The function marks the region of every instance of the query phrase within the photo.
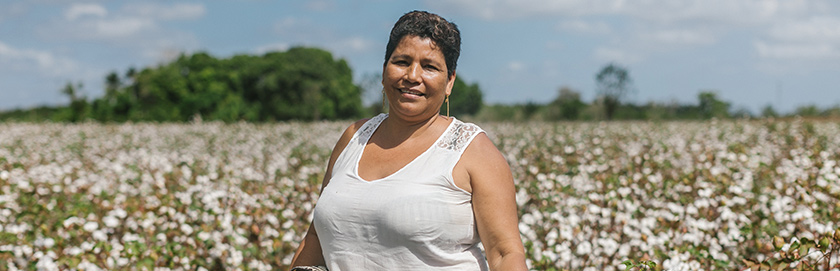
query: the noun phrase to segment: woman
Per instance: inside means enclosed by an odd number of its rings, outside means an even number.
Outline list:
[[[337,143],[331,155],[312,223],[293,260],[292,266],[325,266],[332,270],[526,270],[524,251],[519,233],[513,181],[509,167],[501,154],[482,130],[477,126],[439,115],[439,110],[450,94],[455,80],[455,69],[460,50],[460,33],[456,26],[437,15],[420,11],[404,14],[392,29],[386,51],[382,80],[383,91],[389,102],[389,113],[359,121],[348,127]],[[486,259],[477,245],[483,243]]]

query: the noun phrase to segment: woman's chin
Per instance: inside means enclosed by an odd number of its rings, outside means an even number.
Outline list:
[[[434,116],[437,111],[430,111],[425,108],[418,107],[413,105],[406,105],[408,106],[403,106],[395,108],[391,108],[394,110],[392,112],[388,112],[394,115],[398,115],[402,117],[411,118],[415,118],[430,117]]]

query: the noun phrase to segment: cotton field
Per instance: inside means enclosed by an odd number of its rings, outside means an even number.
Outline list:
[[[0,124],[0,270],[285,270],[310,220],[330,150],[348,122],[321,123],[237,124],[205,123],[181,124]],[[831,236],[840,226],[840,125],[829,122],[792,120],[786,121],[636,122],[596,123],[480,123],[508,159],[517,183],[521,234],[525,243],[530,267],[537,270],[624,270],[624,260],[649,260],[658,263],[657,270],[743,270],[748,262],[782,257],[773,245],[774,236],[782,237],[788,250],[794,240]],[[837,270],[837,253],[824,258],[815,248],[802,258],[813,261],[823,259]]]

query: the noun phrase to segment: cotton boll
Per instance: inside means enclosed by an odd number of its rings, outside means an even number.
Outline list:
[[[85,231],[92,232],[98,229],[99,226],[97,222],[95,222],[91,221],[86,223],[82,226]]]
[[[575,252],[577,255],[581,255],[581,256],[590,254],[592,251],[592,244],[587,241],[581,241],[576,248]]]
[[[193,230],[191,226],[187,224],[181,224],[179,228],[184,234],[188,235],[192,234]]]
[[[104,231],[100,230],[97,230],[92,233],[92,235],[93,239],[99,241],[106,241],[107,239],[107,235]]]
[[[106,227],[110,228],[114,228],[118,226],[120,223],[120,221],[116,218],[112,216],[107,216],[102,218],[102,220]]]

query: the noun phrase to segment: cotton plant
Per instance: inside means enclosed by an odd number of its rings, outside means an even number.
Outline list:
[[[104,125],[88,123],[75,125],[57,124],[3,124],[0,132],[0,265],[2,270],[119,270],[187,270],[220,268],[247,270],[272,270],[284,267],[307,223],[300,218],[311,214],[325,161],[333,144],[347,123],[329,123],[311,124],[294,123],[273,125],[208,123],[197,125],[173,124],[138,124]],[[313,132],[324,136],[318,140],[305,135]]]
[[[746,260],[774,258],[773,249],[765,245],[774,235],[811,237],[831,233],[838,227],[840,204],[836,174],[840,141],[837,124],[799,121],[765,122],[646,123],[566,123],[559,125],[531,125],[498,129],[487,127],[510,162],[521,195],[528,195],[527,199],[516,198],[529,228],[521,230],[535,270],[577,270],[590,266],[610,270],[625,269],[624,259],[636,263],[651,261],[661,263],[652,269],[697,270],[744,268]],[[544,220],[535,220],[535,213],[544,213]]]
[[[835,235],[840,225],[840,126],[831,122],[785,121],[637,122],[591,123],[480,123],[511,165],[516,187],[516,201],[520,211],[520,232],[526,247],[528,265],[537,270],[693,270],[762,268],[766,267],[832,270],[839,263]],[[330,151],[348,122],[245,124],[204,123],[184,124],[108,124],[0,123],[0,270],[214,270],[284,270],[310,223]]]

